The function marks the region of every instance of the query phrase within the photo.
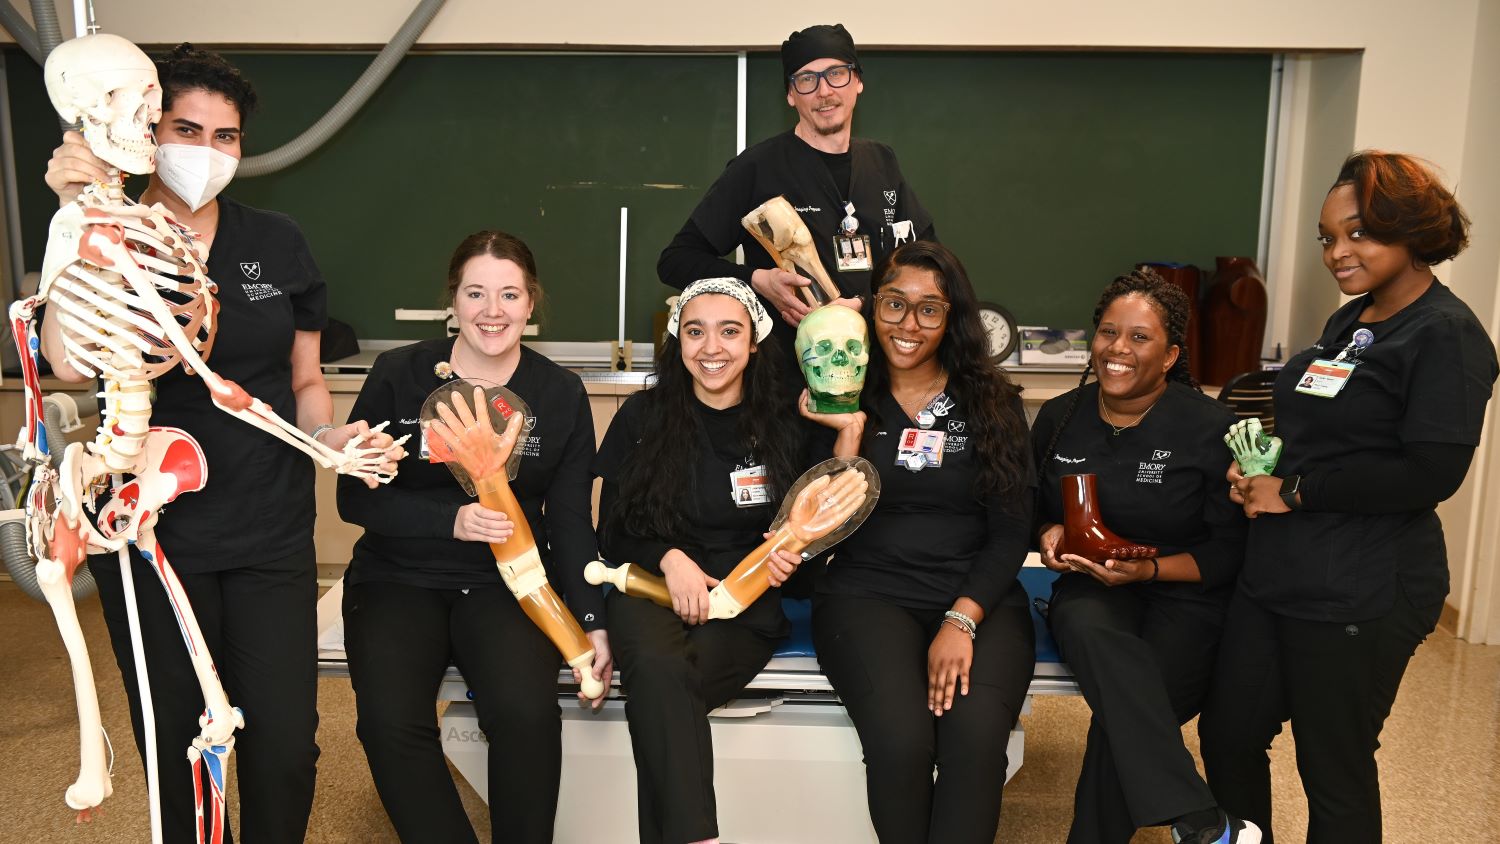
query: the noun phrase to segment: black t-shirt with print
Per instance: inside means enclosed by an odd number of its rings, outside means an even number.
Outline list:
[[[314,476],[317,467],[307,455],[215,407],[202,380],[179,366],[156,379],[151,425],[179,427],[194,437],[202,448],[208,465],[207,485],[202,491],[185,493],[163,508],[155,532],[170,563],[184,574],[224,570],[284,558],[311,544],[315,517]],[[293,425],[297,419],[290,358],[295,331],[322,331],[327,321],[325,284],[302,233],[292,218],[219,197],[219,224],[206,265],[210,277],[217,284],[218,330],[208,363],[219,376],[235,382]]]
[[[1097,476],[1098,507],[1106,527],[1124,539],[1158,547],[1160,555],[1192,553],[1203,583],[1156,583],[1153,588],[1190,598],[1200,596],[1223,602],[1228,597],[1243,564],[1246,523],[1242,508],[1229,500],[1226,471],[1233,458],[1222,439],[1236,418],[1226,406],[1183,384],[1169,381],[1165,392],[1139,424],[1116,433],[1097,412],[1099,386],[1096,381],[1049,401],[1040,409],[1031,435],[1041,486],[1038,523],[1062,523],[1062,476],[1091,473]],[[1075,409],[1057,439],[1053,455],[1047,459],[1047,449],[1071,403]]]
[[[902,431],[916,426],[888,391],[877,397],[880,422],[871,419],[862,455],[874,465],[881,479],[880,499],[863,526],[833,549],[832,558],[817,587],[822,593],[877,598],[902,606],[924,609],[948,609],[959,596],[971,597],[988,611],[1001,604],[1025,604],[1025,595],[1016,578],[1028,552],[1033,481],[1029,474],[1010,496],[975,496],[974,485],[979,468],[974,459],[973,430],[962,397],[944,391],[928,405],[937,415],[932,430],[944,432],[943,463],[914,472],[896,463]],[[1017,398],[1011,411],[1024,420],[1021,402]]]
[[[366,529],[356,545],[346,578],[350,584],[375,580],[438,589],[460,589],[499,585],[502,581],[488,544],[455,540],[452,535],[458,509],[477,500],[468,495],[444,463],[432,463],[422,455],[419,417],[427,397],[450,379],[438,376],[433,367],[451,358],[452,338],[423,341],[381,354],[377,359],[350,414],[350,419],[390,420],[393,436],[412,435],[394,481],[373,491],[357,479],[341,476],[337,494],[342,518]],[[604,627],[602,592],[582,579],[583,567],[596,557],[597,546],[592,525],[590,463],[594,454],[593,418],[580,377],[523,345],[520,360],[506,387],[526,401],[536,422],[517,440],[523,456],[511,488],[521,505],[553,584],[586,630]]]

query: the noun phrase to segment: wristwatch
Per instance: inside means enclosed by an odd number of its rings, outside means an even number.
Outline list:
[[[1301,504],[1298,499],[1298,494],[1302,479],[1302,475],[1293,475],[1282,480],[1280,491],[1280,497],[1284,504],[1291,510],[1296,510],[1300,508]]]

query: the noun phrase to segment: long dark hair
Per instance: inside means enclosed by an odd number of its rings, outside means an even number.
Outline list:
[[[1095,308],[1092,325],[1096,333],[1104,313],[1115,300],[1128,295],[1138,295],[1150,302],[1160,317],[1166,329],[1168,346],[1177,346],[1179,350],[1177,359],[1166,375],[1166,380],[1181,382],[1201,392],[1201,388],[1191,374],[1188,355],[1187,328],[1191,310],[1187,294],[1179,287],[1165,280],[1154,269],[1143,267],[1132,271],[1129,275],[1116,277],[1105,289]],[[1061,420],[1051,438],[1042,461],[1037,467],[1039,474],[1045,471],[1046,465],[1053,457],[1059,437],[1075,412],[1082,390],[1093,373],[1093,357],[1091,349],[1088,362]]]
[[[945,330],[937,351],[938,361],[949,376],[949,388],[961,397],[971,420],[971,431],[979,468],[974,491],[977,497],[991,493],[1010,495],[1026,483],[1028,460],[1025,420],[1012,410],[1020,391],[990,359],[989,342],[979,316],[978,299],[960,259],[950,250],[935,241],[915,241],[892,250],[874,269],[872,291],[892,282],[904,267],[933,271],[939,287],[950,303]],[[867,382],[861,398],[866,412],[876,424],[865,427],[866,438],[880,427],[876,397],[883,395],[890,385],[887,361],[879,342],[871,342]],[[875,334],[874,304],[871,296],[863,308],[872,338]]]
[[[621,467],[618,499],[610,522],[632,526],[632,532],[662,538],[687,536],[694,530],[688,518],[695,509],[693,499],[710,491],[696,489],[697,467],[703,457],[702,426],[693,391],[693,379],[682,362],[680,341],[669,333],[656,358],[654,381],[641,395],[644,402],[643,438]],[[781,349],[774,339],[768,338],[751,355],[743,375],[739,434],[760,464],[766,465],[772,501],[777,501],[798,478],[803,447],[803,427],[788,414],[788,391],[782,382],[785,365]]]

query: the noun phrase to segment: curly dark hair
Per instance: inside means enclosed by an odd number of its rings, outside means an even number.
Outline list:
[[[892,282],[905,267],[933,271],[938,285],[950,303],[946,327],[937,352],[940,365],[949,375],[950,387],[960,397],[972,419],[971,426],[979,468],[974,491],[977,497],[992,493],[1009,496],[1024,486],[1028,478],[1027,430],[1025,420],[1013,409],[1020,390],[990,358],[989,342],[979,315],[978,299],[961,261],[951,250],[933,241],[915,241],[892,250],[876,267],[872,275],[874,291]],[[862,395],[862,407],[873,421],[881,417],[875,399],[888,391],[890,382],[885,355],[879,343],[871,343],[866,385]],[[868,296],[863,310],[872,338],[875,334],[874,299]],[[867,439],[879,428],[878,424],[865,426]]]
[[[680,341],[669,333],[656,357],[653,383],[640,394],[645,403],[643,429],[649,433],[632,451],[621,468],[618,498],[610,517],[610,532],[630,524],[633,532],[664,539],[691,535],[694,529],[688,517],[696,509],[691,502],[709,491],[696,489],[697,467],[702,458],[701,420],[694,405],[693,380],[682,361]],[[767,468],[771,500],[778,501],[799,477],[804,444],[802,426],[787,419],[789,391],[783,380],[786,365],[780,345],[770,338],[758,345],[744,370],[739,432],[757,460]]]
[[[1166,380],[1181,382],[1201,392],[1201,388],[1190,372],[1187,338],[1188,323],[1191,313],[1190,299],[1180,287],[1165,280],[1151,267],[1139,267],[1127,275],[1117,277],[1105,288],[1094,310],[1092,326],[1097,331],[1104,313],[1115,300],[1130,295],[1138,295],[1150,302],[1160,317],[1166,329],[1168,346],[1177,346],[1179,351],[1177,359],[1166,375]],[[1038,469],[1042,469],[1055,453],[1057,442],[1076,409],[1081,391],[1093,373],[1092,353],[1063,416],[1054,433]]]
[[[246,121],[257,108],[258,98],[252,85],[239,70],[217,53],[195,48],[192,44],[184,42],[176,46],[165,57],[155,60],[163,96],[163,110],[170,109],[175,96],[194,90],[202,90],[222,95],[236,106],[242,122]]]
[[[1416,260],[1430,266],[1451,259],[1464,250],[1468,243],[1469,218],[1450,191],[1443,186],[1425,162],[1405,154],[1366,150],[1352,153],[1342,165],[1333,187],[1353,185],[1364,231],[1383,244],[1405,246]]]

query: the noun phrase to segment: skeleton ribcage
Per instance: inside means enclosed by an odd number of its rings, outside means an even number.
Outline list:
[[[58,311],[66,354],[75,368],[116,381],[149,381],[180,363],[182,355],[166,338],[155,313],[143,295],[116,269],[104,268],[81,256],[54,279],[47,300]],[[117,217],[106,220],[95,214],[88,215],[89,227],[119,228],[138,272],[131,273],[138,279],[147,279],[173,319],[201,356],[207,357],[213,342],[217,304],[213,298],[213,287],[186,234],[157,213],[143,219]]]

